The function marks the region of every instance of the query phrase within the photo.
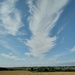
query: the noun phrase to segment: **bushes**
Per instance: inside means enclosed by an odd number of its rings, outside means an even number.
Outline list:
[[[31,68],[30,72],[31,71],[32,71],[35,72],[33,71],[38,72],[73,72],[71,71],[75,72],[75,67],[38,67],[34,68],[35,67]]]
[[[68,66],[64,67],[20,67],[8,68],[0,68],[0,71],[6,70],[8,71],[12,70],[10,71],[17,70],[22,70],[35,72],[75,72],[75,66]]]

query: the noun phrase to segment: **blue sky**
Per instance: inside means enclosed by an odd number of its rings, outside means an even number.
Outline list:
[[[12,67],[17,66],[15,67],[26,66],[65,66],[75,66],[75,29],[75,0],[0,0],[0,66],[3,67]]]

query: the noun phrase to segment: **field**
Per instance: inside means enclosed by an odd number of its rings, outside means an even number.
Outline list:
[[[23,71],[0,71],[0,75],[75,75],[75,72],[35,72]]]

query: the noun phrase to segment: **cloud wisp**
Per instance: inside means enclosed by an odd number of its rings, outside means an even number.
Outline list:
[[[0,40],[0,45],[1,45],[5,48],[12,51],[13,52],[17,54],[19,54],[18,50],[17,50],[11,46],[10,45],[7,41],[3,40]]]
[[[55,35],[54,37],[48,36],[51,34],[51,30],[53,29],[56,24],[56,23],[58,20],[63,10],[63,8],[68,2],[68,0],[36,0],[35,4],[34,5],[33,0],[28,0],[28,2],[27,2],[29,6],[30,10],[29,11],[31,15],[28,17],[30,32],[31,30],[32,35],[30,39],[28,39],[26,45],[29,46],[30,50],[30,52],[28,53],[24,53],[27,55],[38,57],[43,55],[50,50],[55,46],[55,41],[56,43],[57,38]]]
[[[12,55],[14,54],[9,53],[9,54],[2,53],[1,55],[0,53],[0,56],[2,56],[6,58],[12,59],[17,61],[18,60],[26,60],[22,58],[19,58],[19,57]]]
[[[15,35],[19,29],[20,28],[24,25],[23,24],[21,20],[21,16],[20,11],[16,8],[15,4],[16,6],[16,2],[19,0],[4,0],[4,1],[0,3],[0,34],[9,34]],[[5,33],[3,33],[3,32],[4,32]]]
[[[69,51],[71,52],[75,52],[75,46]]]

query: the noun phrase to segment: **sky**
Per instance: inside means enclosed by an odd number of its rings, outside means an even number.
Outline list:
[[[0,0],[0,67],[21,67],[38,66],[75,66],[75,0]]]

